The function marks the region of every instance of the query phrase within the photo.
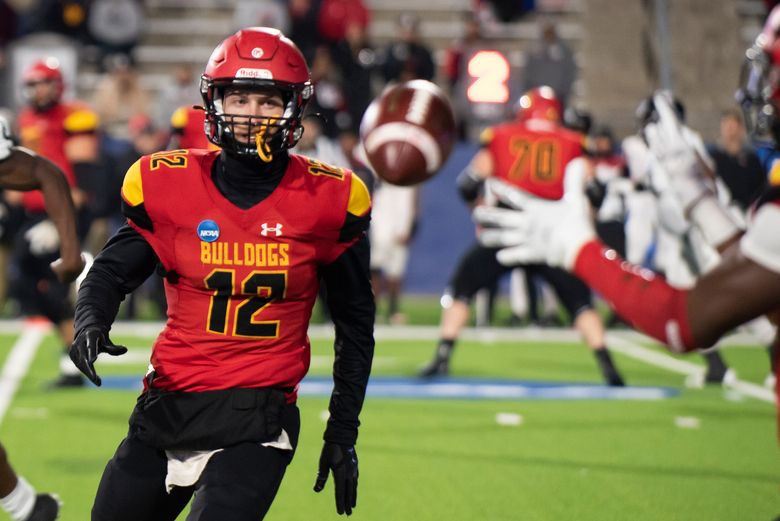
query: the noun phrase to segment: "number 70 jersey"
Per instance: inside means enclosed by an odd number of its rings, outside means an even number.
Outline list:
[[[539,197],[556,200],[563,196],[563,181],[565,169],[569,162],[583,154],[583,136],[550,121],[533,119],[521,122],[514,121],[486,129],[481,136],[482,144],[491,154],[494,164],[494,176]]]
[[[166,271],[176,276],[166,278],[165,287],[168,304],[168,321],[153,347],[151,362],[155,372],[154,388],[195,392],[240,387],[251,388],[264,387],[295,388],[308,370],[310,354],[307,330],[318,287],[318,266],[332,262],[357,240],[369,220],[370,200],[366,187],[352,172],[292,154],[281,183],[267,198],[245,211],[232,204],[218,190],[211,179],[211,168],[221,152],[192,149],[157,153],[143,157],[129,169],[122,188],[123,208],[129,222],[153,248]]]

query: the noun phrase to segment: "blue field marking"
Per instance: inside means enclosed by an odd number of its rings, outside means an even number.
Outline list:
[[[441,378],[429,380],[398,377],[372,377],[369,383],[367,393],[369,397],[407,399],[457,399],[490,400],[578,400],[601,399],[630,400],[659,400],[673,397],[679,394],[679,389],[664,387],[630,387],[616,388],[598,384],[589,383],[457,378]],[[299,390],[300,396],[330,396],[332,389],[332,379],[328,376],[309,376],[304,379]],[[137,377],[117,376],[108,376],[103,378],[103,388],[113,389],[141,390],[141,379]]]
[[[367,395],[371,397],[414,399],[428,398],[433,399],[545,400],[576,400],[599,399],[642,400],[659,400],[679,395],[678,389],[660,387],[629,387],[617,388],[596,384],[585,383],[511,380],[454,378],[443,378],[428,380],[413,378],[389,377],[373,377],[369,382]],[[302,382],[299,394],[306,396],[329,396],[332,388],[332,378],[319,377],[308,377]]]

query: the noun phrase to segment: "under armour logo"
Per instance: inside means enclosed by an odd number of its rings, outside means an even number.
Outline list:
[[[262,223],[261,228],[261,235],[265,237],[269,235],[269,233],[273,233],[276,237],[282,235],[282,224],[278,223],[272,227],[267,223]]]

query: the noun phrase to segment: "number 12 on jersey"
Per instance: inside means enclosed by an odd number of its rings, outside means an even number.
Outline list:
[[[222,270],[218,269],[211,272],[204,280],[205,287],[215,291],[210,300],[207,323],[207,331],[218,334],[226,334],[232,299],[239,302],[233,309],[233,335],[260,338],[277,338],[279,333],[279,320],[259,321],[255,318],[274,301],[285,297],[287,285],[287,271],[260,272],[255,270],[243,280],[238,288],[235,284],[235,270]]]

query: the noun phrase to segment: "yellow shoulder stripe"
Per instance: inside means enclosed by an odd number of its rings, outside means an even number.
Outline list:
[[[773,163],[769,173],[768,179],[769,185],[774,186],[780,186],[780,160],[775,160]]]
[[[72,133],[79,133],[90,132],[96,130],[99,122],[97,114],[89,110],[76,110],[66,117],[63,124],[66,131]]]
[[[124,179],[121,191],[122,197],[132,206],[137,206],[144,202],[141,171],[141,161],[143,158],[136,161],[128,170]]]
[[[171,117],[170,123],[173,128],[182,129],[187,125],[188,117],[188,112],[186,107],[182,106],[175,110]]]
[[[351,174],[351,181],[350,194],[348,204],[348,212],[354,215],[361,216],[365,214],[371,207],[371,199],[367,188],[363,181],[354,173]]]
[[[489,127],[482,131],[479,137],[479,141],[481,145],[485,146],[489,144],[493,140],[494,136],[494,132],[493,128]]]

